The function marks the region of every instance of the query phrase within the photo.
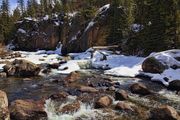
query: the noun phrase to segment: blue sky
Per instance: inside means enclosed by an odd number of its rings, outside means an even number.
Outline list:
[[[11,9],[12,10],[17,7],[17,0],[9,0]],[[28,0],[24,0],[26,4],[27,1]]]
[[[17,0],[9,0],[10,4],[10,6],[11,10],[15,9],[17,6]],[[27,0],[24,0],[25,6],[27,4]],[[40,0],[36,0],[37,1],[40,5]],[[0,0],[0,1],[1,1],[2,0]]]

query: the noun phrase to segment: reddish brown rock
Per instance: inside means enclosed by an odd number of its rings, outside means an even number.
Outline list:
[[[74,82],[80,78],[80,74],[77,72],[72,72],[64,79],[69,82]]]
[[[180,120],[180,117],[177,112],[174,108],[166,105],[163,105],[157,108],[154,108],[154,109],[150,111],[150,116],[149,120]]]
[[[124,90],[118,90],[120,91],[116,91],[115,94],[115,100],[127,100],[128,98],[128,93]]]
[[[124,102],[118,102],[115,107],[116,110],[128,110],[133,111],[133,110],[129,104]]]
[[[108,96],[102,96],[104,97],[100,97],[95,103],[95,108],[102,108],[109,107],[112,103],[113,100]]]
[[[44,102],[38,102],[31,100],[17,100],[13,102],[12,102],[9,109],[10,111],[10,113],[11,119],[16,120],[36,120],[47,119],[47,114],[44,109]]]
[[[98,90],[92,87],[84,86],[80,86],[79,90],[82,92],[85,92],[94,93],[98,92]]]
[[[8,101],[6,93],[0,90],[0,120],[10,120],[9,112],[8,107]]]
[[[148,95],[152,93],[146,86],[140,83],[136,83],[130,86],[130,88],[131,92],[136,94],[143,95]]]
[[[69,94],[65,92],[60,92],[55,94],[54,94],[49,97],[49,99],[56,101],[63,101],[67,99],[65,98],[67,98]]]

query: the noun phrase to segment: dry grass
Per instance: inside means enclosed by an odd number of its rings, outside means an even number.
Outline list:
[[[0,44],[0,57],[6,54],[7,52],[7,50],[6,50],[4,45],[1,43]]]

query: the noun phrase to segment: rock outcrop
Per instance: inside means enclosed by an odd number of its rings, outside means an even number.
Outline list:
[[[37,49],[55,49],[57,46],[59,42],[60,38],[60,33],[59,35],[60,29],[60,22],[61,18],[58,18],[57,16],[50,19],[35,20],[31,18],[26,18],[23,20],[16,23],[17,33],[16,31],[15,38],[15,42],[14,40],[15,47],[16,49],[23,50],[33,51]]]

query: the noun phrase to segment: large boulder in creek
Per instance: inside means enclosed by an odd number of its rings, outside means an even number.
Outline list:
[[[10,120],[9,112],[8,107],[8,101],[6,93],[0,90],[0,120]]]
[[[40,71],[40,67],[37,65],[33,63],[26,60],[21,59],[19,60],[17,59],[12,62],[4,66],[4,70],[7,74],[8,76],[12,76],[25,77],[36,76],[38,75]]]
[[[150,112],[150,116],[149,120],[180,120],[180,117],[177,112],[174,108],[166,105],[163,105],[157,108],[152,109]]]
[[[152,93],[144,84],[140,83],[136,83],[130,86],[130,88],[131,92],[135,94],[144,95],[142,96],[147,95],[148,95]]]
[[[30,100],[17,100],[13,102],[12,102],[9,109],[10,111],[10,115],[12,120],[47,120],[47,114],[44,109],[45,109],[44,107],[44,103],[42,102]]]
[[[155,58],[154,57],[150,57],[146,59],[142,64],[142,68],[144,72],[153,73],[162,73],[167,67],[167,66],[163,64]]]
[[[109,107],[112,103],[113,101],[111,97],[107,96],[102,96],[104,97],[100,97],[95,103],[95,108],[102,108]]]

